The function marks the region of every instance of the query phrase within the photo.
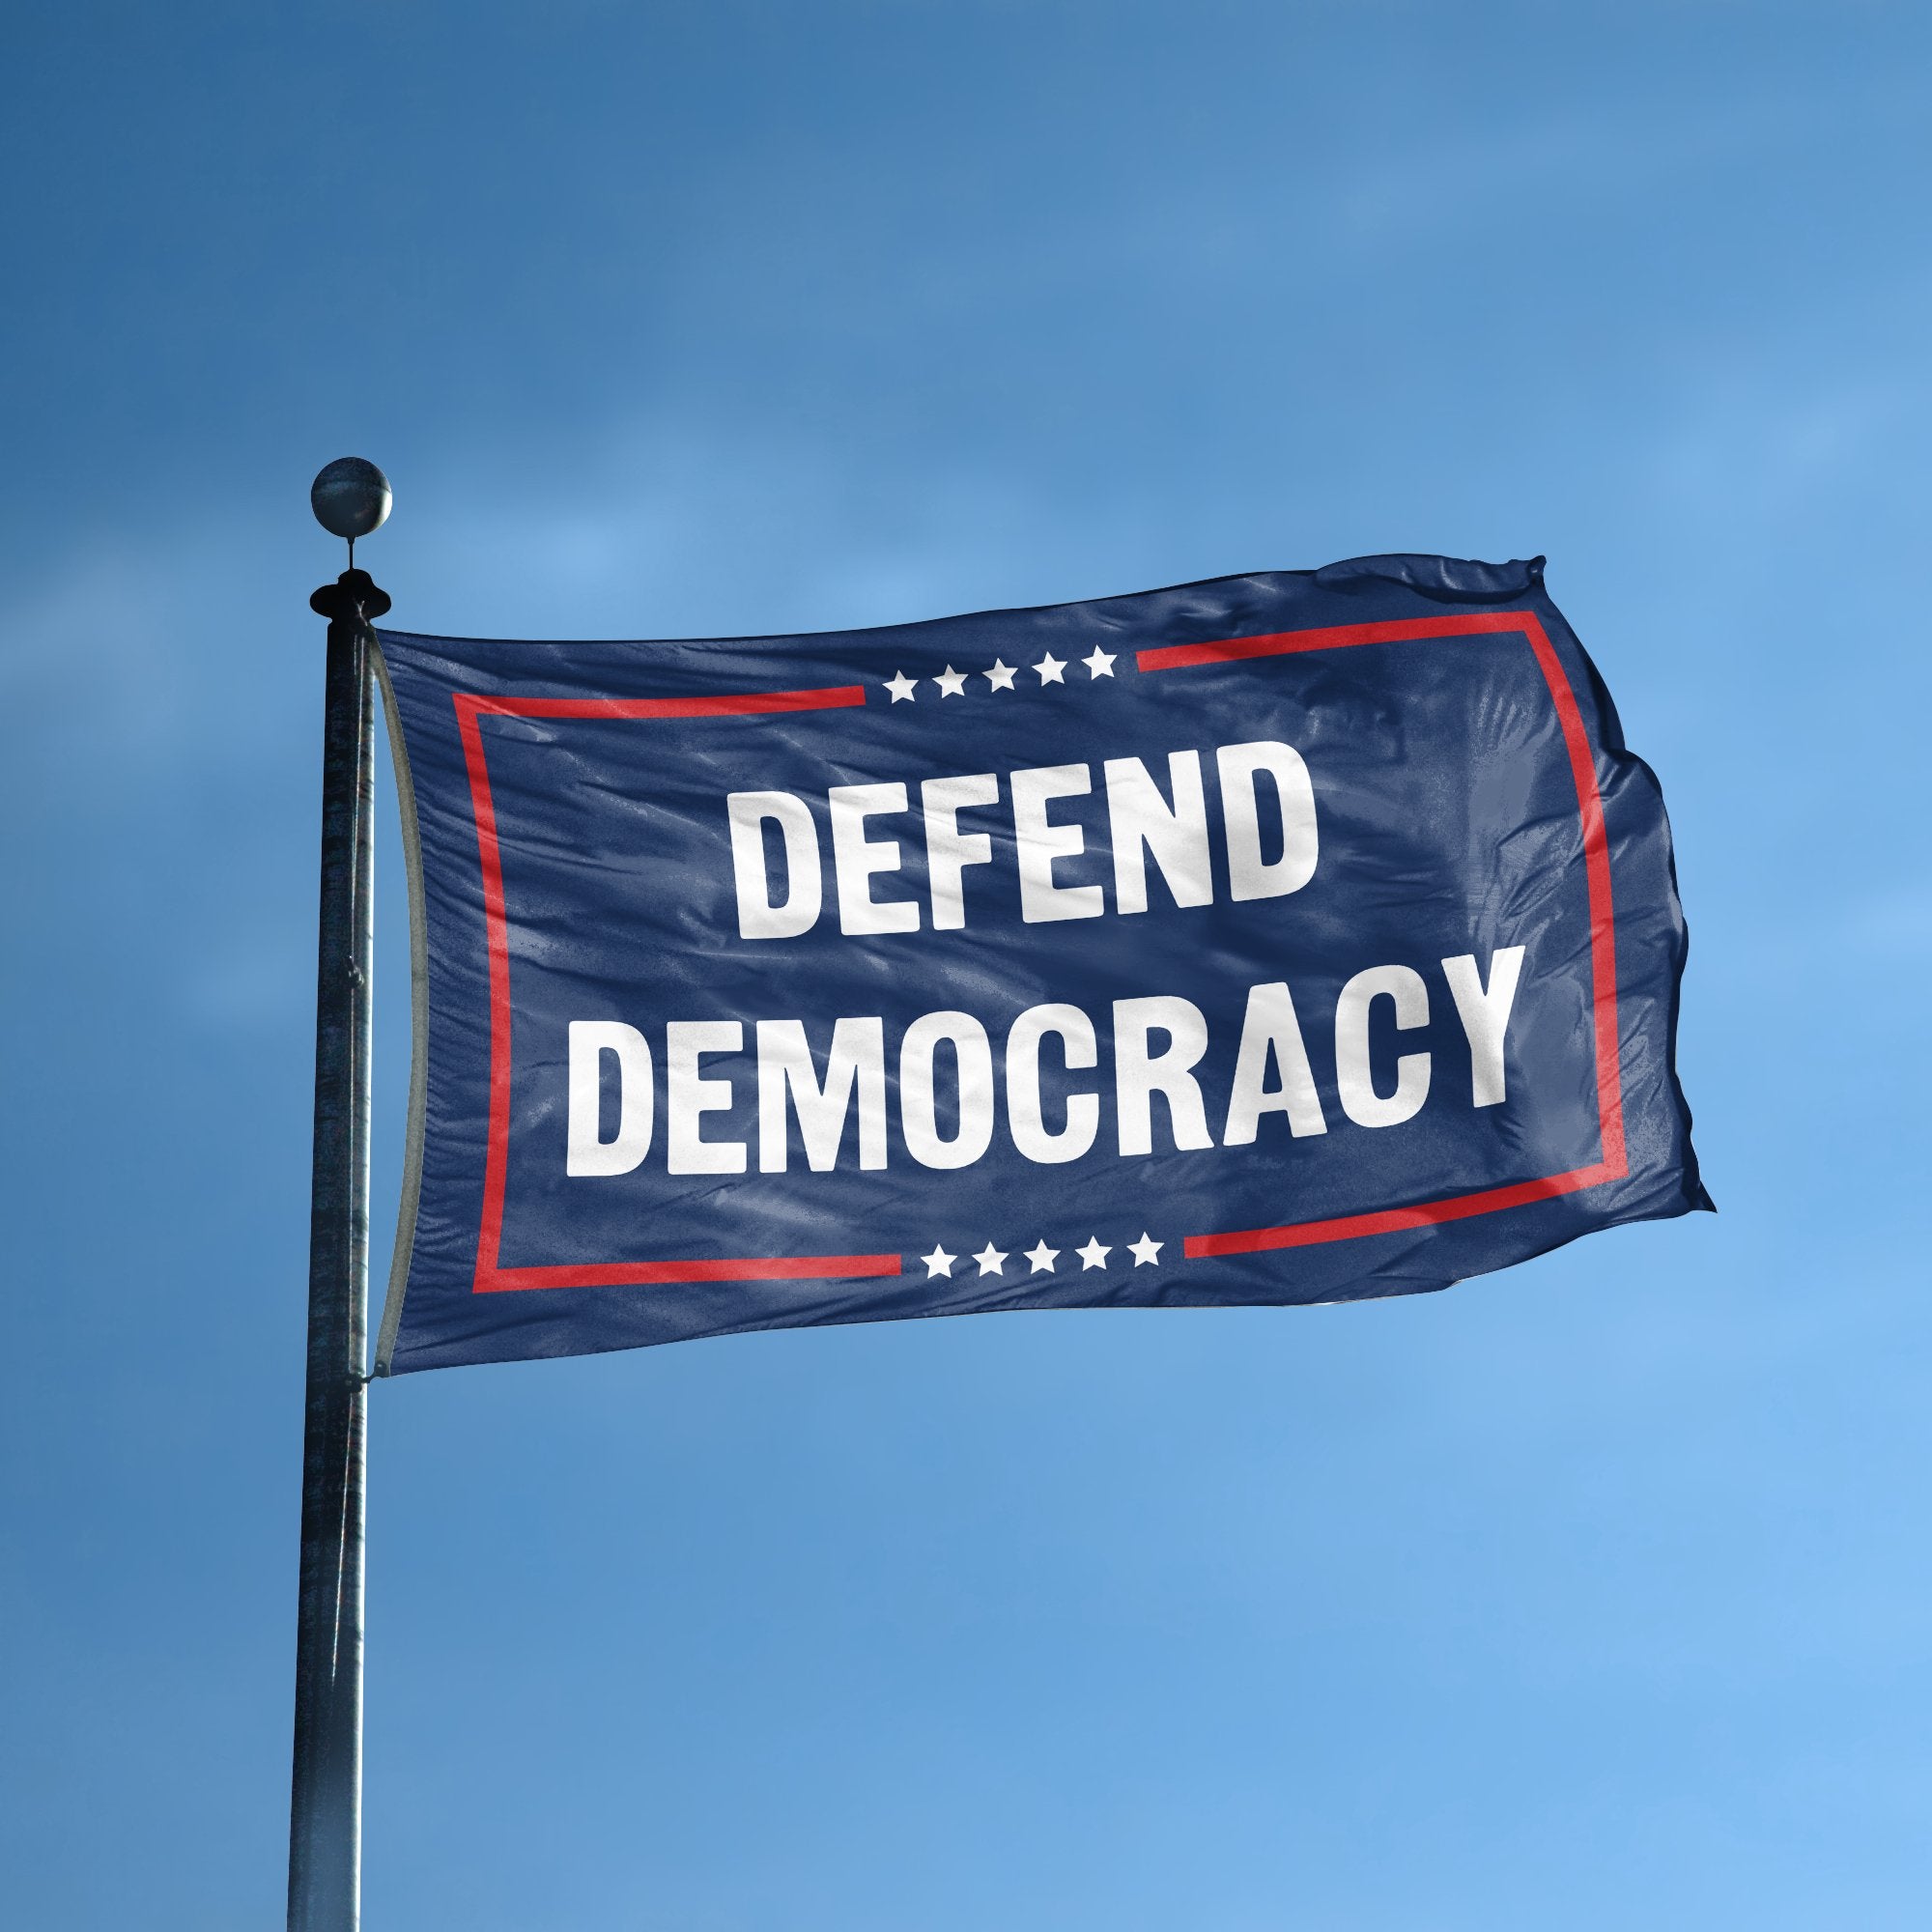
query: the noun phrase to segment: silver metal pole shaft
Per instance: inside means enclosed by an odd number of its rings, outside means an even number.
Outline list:
[[[330,619],[327,638],[307,1364],[288,1922],[291,1932],[356,1932],[359,1917],[369,1151],[373,817],[373,619],[386,611],[390,601],[364,573],[353,569],[313,596],[311,607]]]

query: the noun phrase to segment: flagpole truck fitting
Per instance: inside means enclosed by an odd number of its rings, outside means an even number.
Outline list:
[[[350,545],[350,568],[311,596],[311,609],[327,618],[309,1292],[288,1922],[291,1932],[355,1932],[359,1915],[371,1008],[373,810],[373,620],[387,612],[391,601],[354,561],[354,543],[385,522],[393,497],[385,475],[363,458],[343,458],[327,466],[314,480],[310,501],[319,524]]]

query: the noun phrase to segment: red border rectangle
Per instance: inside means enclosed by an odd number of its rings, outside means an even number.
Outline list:
[[[1266,1251],[1392,1233],[1497,1211],[1603,1184],[1628,1174],[1618,1050],[1614,919],[1607,842],[1592,751],[1574,692],[1544,628],[1533,611],[1488,611],[1313,629],[1140,650],[1134,662],[1142,674],[1353,646],[1514,632],[1525,637],[1553,699],[1577,788],[1590,916],[1594,1037],[1603,1158],[1594,1164],[1509,1185],[1402,1207],[1319,1221],[1185,1236],[1182,1252],[1190,1260]],[[453,693],[476,823],[484,901],[491,993],[491,1083],[483,1208],[473,1283],[474,1293],[710,1281],[857,1278],[900,1275],[901,1256],[877,1254],[691,1260],[512,1267],[498,1265],[508,1160],[511,1015],[508,937],[500,855],[479,719],[483,717],[660,719],[758,715],[864,706],[862,685],[812,690],[639,699],[508,697]]]

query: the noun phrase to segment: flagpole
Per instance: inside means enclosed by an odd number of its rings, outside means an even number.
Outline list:
[[[388,514],[389,489],[380,470],[358,459],[342,459],[317,476],[311,498],[319,522],[350,542],[351,569],[313,594],[310,607],[327,619],[309,1290],[288,1919],[290,1932],[355,1932],[359,1918],[369,1159],[373,817],[373,620],[388,611],[389,599],[354,562],[354,539],[376,528]]]

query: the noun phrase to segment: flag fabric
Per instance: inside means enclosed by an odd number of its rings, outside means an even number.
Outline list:
[[[381,1373],[600,1350],[773,1327],[1020,1309],[1320,1303],[1437,1289],[1612,1225],[1705,1208],[1673,1055],[1685,938],[1660,786],[1625,744],[1606,691],[1530,564],[1398,554],[1085,602],[838,634],[660,642],[518,642],[380,634],[415,908],[416,1058],[402,1228],[378,1355]]]

